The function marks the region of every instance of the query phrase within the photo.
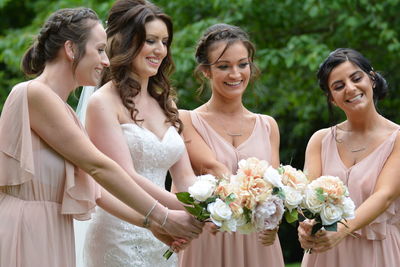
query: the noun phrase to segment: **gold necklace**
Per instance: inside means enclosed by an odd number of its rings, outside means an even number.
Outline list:
[[[218,116],[213,116],[217,119],[224,130],[224,131],[228,136],[235,137],[239,137],[243,135],[242,128],[242,121],[244,120],[240,120],[240,132],[236,133],[233,133],[228,130],[222,122]],[[206,109],[209,114],[209,106],[208,108],[209,103],[206,104]],[[244,109],[242,105],[241,107],[242,115],[244,114]]]

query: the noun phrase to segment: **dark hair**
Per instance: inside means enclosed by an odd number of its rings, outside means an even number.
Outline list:
[[[21,68],[26,75],[38,75],[43,72],[46,62],[49,62],[56,58],[60,48],[69,40],[73,42],[78,48],[74,55],[73,66],[73,71],[75,71],[77,65],[86,52],[85,48],[91,28],[95,26],[100,21],[97,15],[92,9],[80,7],[81,8],[67,8],[58,10],[51,15],[42,27],[40,32],[35,42],[24,54],[21,64]],[[92,20],[97,23],[88,23],[88,20]]]
[[[118,0],[112,7],[109,13],[107,24],[107,40],[108,38],[107,52],[110,62],[110,68],[104,72],[101,82],[101,86],[112,79],[118,91],[124,105],[130,112],[132,119],[137,122],[136,116],[139,112],[135,106],[132,98],[139,94],[141,90],[141,85],[132,75],[133,71],[132,61],[140,52],[146,40],[146,35],[145,24],[151,21],[159,19],[164,22],[168,30],[167,53],[160,66],[156,75],[149,78],[148,89],[149,94],[157,101],[167,117],[167,122],[169,122],[181,132],[183,125],[178,115],[178,111],[175,107],[173,102],[175,94],[168,78],[174,69],[174,65],[171,57],[170,48],[173,36],[173,25],[171,19],[161,9],[150,2],[142,0]]]
[[[200,93],[204,87],[205,81],[201,74],[204,70],[205,67],[209,67],[219,60],[223,55],[228,48],[233,44],[238,41],[242,42],[248,51],[250,64],[251,75],[251,79],[255,78],[259,73],[258,69],[254,63],[254,58],[256,50],[254,44],[250,41],[247,33],[239,27],[223,23],[219,23],[211,26],[205,31],[203,35],[198,42],[195,54],[196,61],[198,65],[195,70],[195,75],[197,79],[201,81],[201,86],[199,89]],[[216,43],[221,41],[226,42],[226,46],[215,62],[210,62],[209,59],[210,47]]]
[[[329,55],[320,66],[317,75],[318,80],[320,88],[324,91],[327,97],[327,101],[330,112],[332,113],[331,94],[328,83],[329,76],[333,69],[344,62],[348,61],[356,65],[364,72],[374,81],[373,94],[374,103],[376,104],[377,101],[384,98],[387,94],[388,88],[386,80],[377,72],[375,72],[368,59],[365,58],[362,54],[357,51],[353,49],[347,48],[338,48],[329,54]]]

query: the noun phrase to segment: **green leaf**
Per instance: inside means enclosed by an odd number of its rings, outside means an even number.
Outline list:
[[[236,197],[235,193],[232,193],[228,195],[225,199],[225,203],[228,205],[233,202],[236,198]]]
[[[180,193],[176,193],[177,199],[181,202],[185,204],[194,204],[195,200],[190,196],[190,193],[186,192],[178,192]]]
[[[191,214],[197,218],[201,215],[202,209],[201,207],[199,210],[198,206],[196,209],[196,207],[184,206],[185,209]]]
[[[217,196],[212,196],[214,197],[209,197],[209,198],[205,200],[205,202],[207,205],[211,203],[215,202],[215,201],[217,198]]]
[[[252,215],[251,217],[252,212],[251,210],[245,207],[243,209],[243,213],[245,217],[246,221],[246,223],[250,222],[251,220]]]
[[[292,223],[298,220],[299,220],[299,215],[297,210],[295,209],[294,209],[291,211],[286,210],[284,214],[285,218],[288,223]]]
[[[283,190],[281,189],[283,188],[275,187],[274,186],[272,193],[273,195],[277,195],[280,199],[285,200],[286,196],[285,198],[285,194]]]
[[[322,188],[317,188],[315,189],[318,200],[324,202],[325,200],[325,196],[323,194],[324,192]]]
[[[337,229],[337,222],[334,223],[330,225],[324,225],[325,230],[330,231],[335,231],[336,233]]]

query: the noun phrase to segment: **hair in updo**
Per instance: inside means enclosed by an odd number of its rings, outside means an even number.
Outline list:
[[[254,58],[256,50],[254,44],[250,41],[247,33],[239,27],[227,24],[221,23],[210,26],[205,32],[198,42],[195,54],[195,58],[198,65],[195,71],[195,75],[197,79],[201,81],[201,86],[199,89],[200,93],[203,89],[205,81],[202,75],[201,75],[205,68],[209,68],[209,67],[217,62],[223,55],[228,48],[233,44],[239,41],[247,48],[249,61],[250,65],[251,75],[251,79],[254,79],[258,74],[258,69],[254,63]],[[224,49],[215,62],[210,62],[209,55],[211,46],[219,42],[225,42],[226,44]]]
[[[144,45],[146,40],[146,23],[156,20],[160,20],[165,23],[168,33],[168,40],[166,44],[167,50],[167,54],[158,69],[157,74],[149,78],[147,91],[159,104],[167,118],[166,121],[170,123],[181,133],[183,125],[179,118],[178,111],[174,103],[175,92],[170,83],[169,77],[174,70],[174,66],[170,50],[173,37],[173,27],[172,20],[158,7],[149,1],[141,0],[120,0],[115,2],[110,11],[107,22],[107,52],[110,62],[110,66],[103,74],[100,85],[102,85],[112,80],[118,91],[123,104],[127,108],[130,113],[131,117],[135,122],[142,121],[136,118],[139,112],[135,105],[133,98],[139,94],[141,90],[141,84],[134,75],[135,71],[132,63],[133,59],[137,57]]]
[[[49,62],[56,58],[59,50],[68,40],[72,41],[77,47],[77,51],[75,53],[73,63],[73,70],[74,72],[80,60],[85,54],[85,47],[89,36],[90,30],[100,21],[97,15],[92,9],[80,7],[82,8],[69,8],[61,9],[53,13],[44,24],[35,42],[26,52],[23,57],[21,64],[21,68],[26,75],[38,75],[43,72],[46,62]],[[88,23],[88,20],[92,20],[94,23]]]
[[[329,108],[332,109],[331,102],[331,94],[328,83],[329,76],[333,69],[344,62],[348,61],[354,64],[360,68],[364,72],[374,81],[373,92],[373,98],[376,105],[377,100],[383,99],[386,95],[388,91],[388,86],[386,80],[377,72],[375,72],[369,61],[360,53],[354,49],[346,48],[338,48],[329,54],[329,55],[320,66],[317,75],[318,80],[320,88],[324,91],[326,95]]]

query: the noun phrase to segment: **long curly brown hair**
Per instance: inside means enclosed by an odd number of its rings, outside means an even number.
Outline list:
[[[129,111],[134,122],[143,121],[136,118],[139,112],[135,105],[133,98],[139,94],[141,90],[141,85],[133,76],[134,71],[132,61],[140,52],[146,40],[146,35],[145,24],[151,21],[158,19],[164,22],[168,30],[167,55],[163,60],[156,75],[149,78],[148,89],[149,94],[157,101],[167,117],[166,122],[174,126],[180,134],[183,126],[182,122],[179,118],[177,109],[174,105],[175,92],[171,85],[169,78],[174,69],[174,66],[170,51],[173,35],[173,25],[169,16],[164,13],[160,8],[148,1],[138,0],[119,0],[114,4],[109,13],[106,32],[108,41],[107,48],[107,52],[110,62],[110,67],[104,72],[101,82],[101,86],[112,79],[116,87],[124,105]]]

